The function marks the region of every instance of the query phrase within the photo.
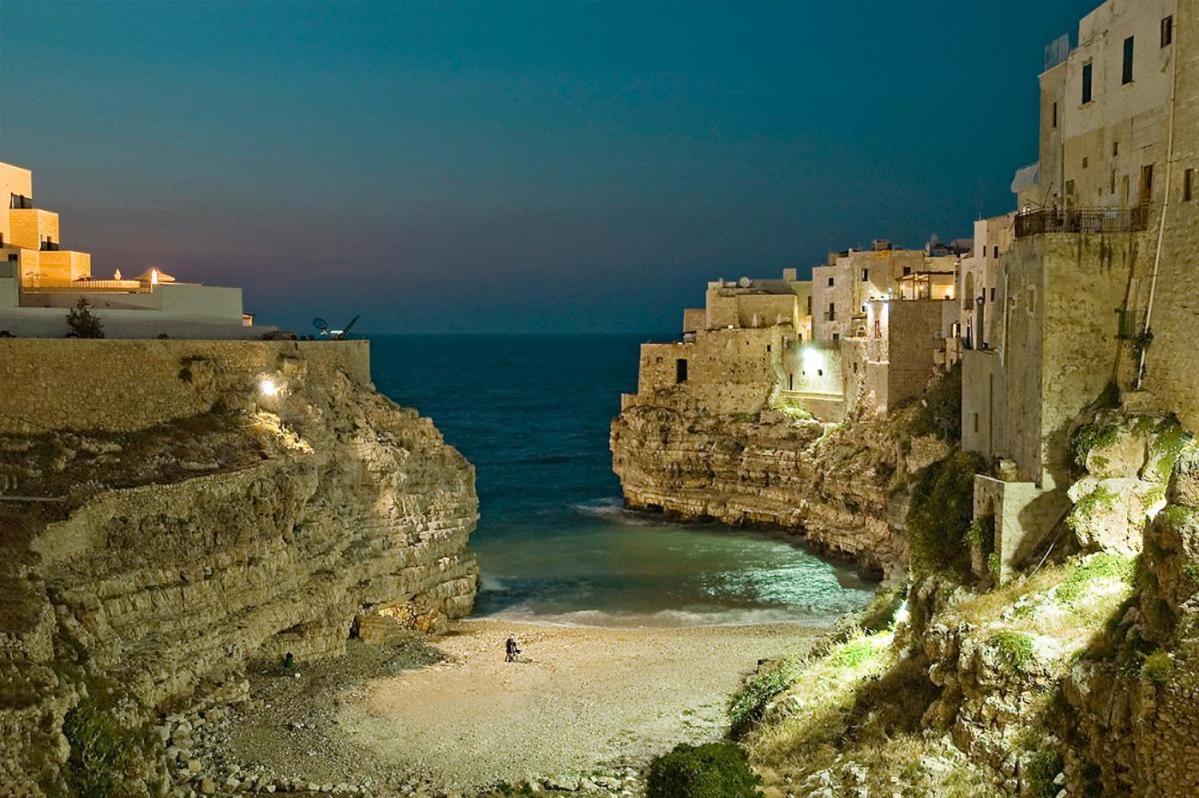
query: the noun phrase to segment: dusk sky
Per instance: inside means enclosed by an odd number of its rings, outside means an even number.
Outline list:
[[[136,273],[152,263],[184,280],[244,286],[246,305],[261,320],[309,333],[313,315],[339,324],[360,312],[364,332],[551,332],[670,331],[679,328],[683,307],[701,304],[705,280],[776,275],[786,265],[809,269],[830,249],[867,245],[876,236],[918,247],[934,232],[945,239],[969,235],[972,219],[1012,209],[1011,173],[1036,158],[1037,82],[1046,43],[1076,26],[1098,0],[721,4],[26,3],[0,0],[0,159],[34,170],[36,205],[61,212],[63,245],[92,252],[95,274]]]

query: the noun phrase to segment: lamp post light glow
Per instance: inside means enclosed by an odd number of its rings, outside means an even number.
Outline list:
[[[281,391],[281,386],[274,379],[268,378],[262,378],[258,384],[258,390],[261,396],[269,398],[274,397]]]

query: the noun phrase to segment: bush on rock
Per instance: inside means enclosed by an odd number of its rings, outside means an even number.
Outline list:
[[[741,749],[733,743],[723,742],[707,744],[697,747],[684,744],[657,758],[650,765],[647,783],[646,798],[760,798],[758,787],[760,780],[751,770]]]

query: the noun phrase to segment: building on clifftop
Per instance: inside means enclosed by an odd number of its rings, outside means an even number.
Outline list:
[[[704,308],[684,310],[683,340],[669,343],[645,343],[641,348],[637,395],[622,395],[622,409],[652,395],[658,401],[670,400],[694,406],[697,410],[714,415],[753,414],[765,407],[777,385],[782,368],[782,353],[797,342],[811,340],[811,282],[798,280],[795,269],[785,269],[781,279],[757,279],[746,277],[734,282],[719,280],[708,283]]]
[[[1199,319],[1199,190],[1195,176],[1199,161],[1199,3],[1195,0],[1108,0],[1080,21],[1077,47],[1071,50],[1065,36],[1049,48],[1040,83],[1039,163],[1019,170],[1013,183],[1019,212],[980,223],[988,251],[977,250],[963,270],[963,363],[963,446],[997,459],[1003,479],[976,478],[975,518],[994,521],[997,551],[1003,572],[1038,549],[1070,504],[1064,492],[1071,480],[1069,442],[1078,418],[1112,384],[1141,407],[1176,414],[1191,430],[1199,426],[1199,384],[1192,337]]]
[[[875,240],[870,250],[847,250],[829,255],[825,265],[813,267],[813,341],[795,343],[785,352],[781,397],[785,403],[797,405],[821,420],[838,421],[859,409],[882,413],[921,393],[935,374],[952,363],[957,353],[947,345],[954,339],[959,316],[954,300],[959,262],[970,242],[960,241],[947,246],[934,239],[923,249],[896,249],[889,241]]]
[[[243,312],[241,289],[179,282],[158,267],[149,267],[136,278],[126,279],[117,272],[110,280],[93,276],[90,253],[64,249],[61,241],[58,214],[34,206],[31,171],[0,162],[0,333],[20,337],[63,337],[67,332],[66,315],[83,298],[102,321],[106,336],[120,338],[256,338],[269,331],[253,327],[252,317]]]

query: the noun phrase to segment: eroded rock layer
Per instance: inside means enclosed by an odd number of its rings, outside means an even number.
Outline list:
[[[251,658],[309,658],[339,653],[352,633],[385,634],[388,625],[434,630],[471,610],[478,567],[465,545],[478,517],[473,467],[445,442],[430,421],[391,403],[362,381],[334,367],[315,367],[301,350],[280,351],[265,378],[228,366],[218,358],[182,358],[178,379],[194,384],[208,412],[133,432],[52,431],[29,435],[0,435],[2,492],[54,500],[0,502],[0,781],[20,794],[67,794],[76,741],[62,733],[65,716],[81,702],[100,703],[117,723],[132,729],[152,714],[244,690],[242,675]],[[160,773],[131,779],[150,791]]]
[[[818,551],[853,560],[866,572],[881,575],[906,562],[901,531],[906,508],[905,494],[897,489],[908,475],[945,456],[948,446],[931,436],[914,438],[896,433],[904,428],[902,420],[852,419],[836,427],[813,421],[798,421],[768,410],[752,418],[707,415],[661,397],[629,405],[612,424],[611,437],[614,470],[620,478],[626,503],[634,509],[660,511],[684,520],[716,520],[735,525],[762,525],[794,530]]]

